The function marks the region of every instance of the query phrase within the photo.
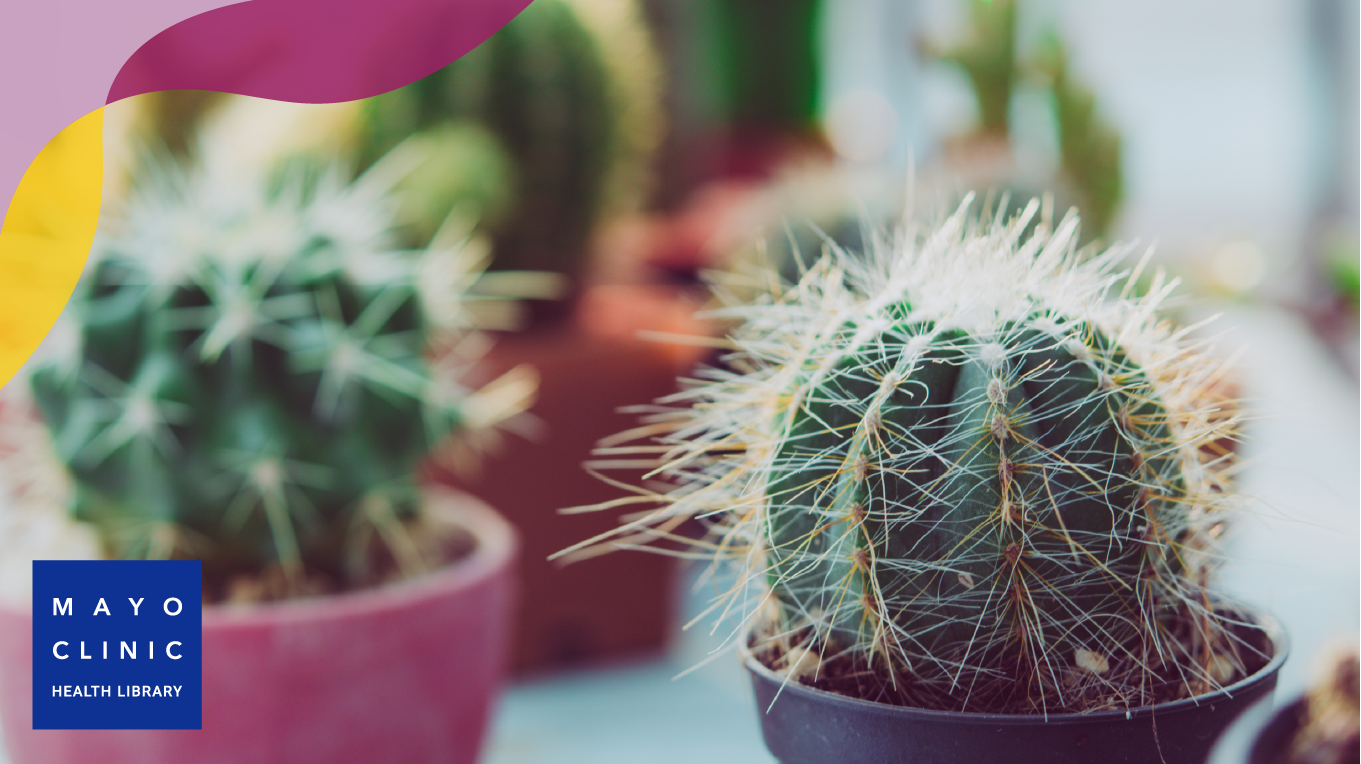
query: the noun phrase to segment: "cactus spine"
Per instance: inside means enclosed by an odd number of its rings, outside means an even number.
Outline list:
[[[1053,234],[1046,223],[1021,241],[1039,206],[1034,202],[1012,221],[971,222],[964,207],[930,235],[880,239],[866,256],[830,251],[795,284],[727,310],[738,323],[727,367],[677,397],[668,460],[661,469],[680,484],[645,522],[671,526],[678,517],[705,517],[718,532],[720,556],[736,558],[748,581],[769,594],[753,647],[825,663],[845,657],[888,678],[882,691],[906,703],[977,711],[1053,712],[1139,705],[1199,691],[1228,678],[1233,652],[1203,590],[1209,538],[1226,500],[1225,458],[1211,454],[1212,442],[1231,433],[1233,424],[1207,393],[1220,371],[1154,314],[1168,287],[1136,300],[1116,294],[1125,247],[1085,260],[1074,252],[1078,221],[1071,214]]]
[[[414,253],[392,250],[386,179],[409,157],[384,160],[351,185],[344,170],[291,164],[274,173],[241,166],[208,144],[202,168],[154,161],[120,217],[106,221],[66,316],[66,352],[41,362],[32,373],[32,389],[59,456],[74,479],[72,513],[97,527],[111,556],[202,558],[206,583],[218,586],[236,574],[280,567],[294,595],[312,573],[345,582],[350,533],[358,528],[401,534],[400,522],[419,511],[414,472],[421,458],[470,420],[487,420],[486,400],[460,388],[447,371],[433,374],[425,357],[434,333],[456,319],[460,286],[476,274],[477,262],[459,247]]]

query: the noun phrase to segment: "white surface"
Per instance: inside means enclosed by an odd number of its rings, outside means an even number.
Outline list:
[[[504,699],[482,764],[602,764],[647,762],[651,764],[762,764],[775,761],[764,748],[748,678],[735,653],[723,642],[731,627],[715,631],[711,619],[677,634],[668,659],[557,676],[511,688]],[[680,598],[684,619],[691,619],[708,605],[713,586],[696,588],[694,582],[703,569],[692,565],[681,584]]]
[[[727,655],[712,666],[717,671],[692,674],[672,680],[683,664],[672,661],[574,675],[512,689],[499,714],[483,764],[608,764],[615,762],[662,764],[756,764],[773,761],[761,741],[756,712],[736,657]]]

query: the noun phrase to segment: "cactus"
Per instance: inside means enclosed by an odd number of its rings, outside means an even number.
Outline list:
[[[1009,114],[1012,91],[1020,76],[1016,59],[1016,0],[971,0],[971,18],[975,35],[968,43],[942,53],[942,58],[959,66],[970,79],[978,106],[980,129],[985,133],[1005,137],[1009,131]]]
[[[646,433],[670,428],[669,451],[658,470],[678,483],[667,495],[642,489],[636,501],[661,500],[662,508],[624,527],[648,539],[689,516],[711,524],[719,557],[734,560],[768,607],[743,609],[757,618],[753,648],[788,663],[792,675],[826,673],[838,659],[884,680],[867,695],[928,707],[1001,712],[1053,712],[1134,706],[1201,692],[1228,681],[1240,658],[1204,586],[1228,491],[1228,456],[1214,451],[1235,425],[1210,392],[1223,369],[1193,352],[1187,339],[1156,317],[1155,309],[1172,287],[1157,280],[1149,297],[1119,294],[1124,246],[1087,258],[1074,251],[1079,221],[1071,213],[1052,234],[1046,222],[1031,227],[1038,201],[1009,221],[980,222],[967,216],[967,203],[930,235],[872,236],[869,253],[850,254],[833,247],[794,284],[725,310],[738,324],[726,364],[672,400],[690,405],[662,414]],[[775,280],[742,278],[738,288]]]
[[[512,377],[478,392],[461,389],[446,368],[434,372],[425,357],[437,330],[456,328],[461,290],[478,273],[477,248],[453,246],[416,253],[392,250],[390,179],[416,158],[394,153],[351,184],[346,169],[294,161],[272,171],[244,167],[208,144],[200,167],[154,157],[119,217],[104,221],[85,274],[56,333],[67,340],[32,369],[31,388],[59,456],[73,480],[71,512],[99,530],[108,555],[126,558],[181,556],[203,560],[205,584],[218,588],[237,575],[281,570],[290,594],[302,593],[306,578],[344,582],[355,575],[354,530],[396,538],[419,510],[415,473],[420,461],[459,428],[493,422],[515,410],[525,379]],[[421,562],[392,547],[404,570]]]
[[[574,274],[586,253],[589,238],[605,196],[606,183],[621,135],[612,103],[611,82],[596,39],[588,31],[571,5],[561,0],[537,1],[484,43],[454,63],[417,82],[370,100],[365,135],[365,161],[372,161],[414,133],[468,120],[489,130],[511,161],[513,198],[508,211],[496,210],[496,219],[490,220],[496,269],[548,270]],[[449,210],[441,209],[413,227],[417,236],[430,234]],[[439,179],[422,184],[434,187]]]
[[[1302,702],[1294,708],[1288,707],[1277,713],[1283,716],[1294,716],[1293,724],[1284,728],[1290,731],[1290,738],[1284,741],[1279,733],[1272,742],[1268,727],[1261,732],[1255,746],[1270,753],[1273,742],[1279,749],[1273,754],[1262,755],[1262,760],[1280,764],[1340,764],[1355,759],[1361,737],[1361,723],[1357,723],[1361,710],[1361,668],[1355,648],[1347,648],[1328,655],[1321,675],[1316,678]]]
[[[966,44],[937,53],[941,59],[960,67],[971,81],[978,106],[980,134],[1009,141],[1012,94],[1028,83],[1043,88],[1052,104],[1062,180],[1069,186],[1089,228],[1096,237],[1104,236],[1110,229],[1122,197],[1123,182],[1120,133],[1101,116],[1092,90],[1070,74],[1068,51],[1056,31],[1046,30],[1030,57],[1019,56],[1016,31],[1019,0],[971,0],[973,36]],[[1029,195],[1017,187],[1011,197],[1024,201]]]
[[[1051,34],[1045,39],[1036,67],[1046,75],[1053,100],[1058,134],[1062,172],[1078,192],[1085,217],[1099,235],[1108,232],[1122,197],[1123,179],[1121,160],[1121,138],[1119,132],[1101,117],[1096,107],[1095,93],[1070,75],[1067,50],[1056,35]]]

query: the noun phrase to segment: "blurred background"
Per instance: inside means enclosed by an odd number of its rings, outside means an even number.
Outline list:
[[[1223,314],[1199,331],[1213,352],[1236,358],[1238,395],[1248,416],[1241,479],[1249,510],[1229,542],[1221,581],[1234,596],[1277,614],[1294,642],[1277,697],[1298,695],[1310,679],[1311,661],[1330,644],[1357,639],[1359,603],[1358,197],[1358,6],[1346,0],[1099,0],[539,0],[478,50],[420,82],[366,102],[305,108],[204,93],[157,93],[110,106],[106,130],[106,200],[127,196],[143,146],[190,156],[205,134],[231,143],[243,162],[270,162],[302,151],[335,155],[362,171],[399,145],[419,146],[425,161],[397,187],[402,245],[423,248],[455,211],[467,218],[490,251],[481,318],[495,342],[471,377],[488,381],[523,363],[539,370],[533,426],[499,439],[471,469],[430,468],[431,478],[469,491],[502,512],[521,532],[520,594],[507,684],[483,752],[486,763],[768,761],[732,641],[735,623],[697,617],[723,585],[698,567],[661,555],[625,551],[561,566],[547,556],[614,526],[613,514],[559,514],[558,509],[609,501],[620,492],[582,469],[600,440],[636,425],[640,407],[664,396],[713,352],[703,273],[760,254],[792,274],[793,251],[816,255],[822,234],[854,246],[862,224],[889,224],[905,207],[926,220],[950,211],[969,190],[994,207],[1040,197],[1059,214],[1074,205],[1083,213],[1083,241],[1156,243],[1153,261],[1183,283],[1171,309],[1186,324]],[[11,534],[4,564],[11,572],[42,555],[30,535]]]

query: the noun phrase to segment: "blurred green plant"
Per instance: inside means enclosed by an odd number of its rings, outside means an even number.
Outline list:
[[[970,79],[978,106],[980,131],[1001,137],[1008,136],[1011,95],[1019,77],[1015,46],[1016,30],[1016,5],[1014,0],[972,0],[970,6],[972,26],[972,35],[966,42],[940,53],[940,58],[960,67]]]
[[[1092,236],[1103,237],[1109,232],[1123,194],[1121,139],[1118,130],[1101,116],[1095,93],[1071,74],[1068,50],[1057,33],[1051,30],[1043,35],[1034,54],[1023,58],[1017,45],[1017,18],[1020,7],[1019,0],[970,0],[972,36],[959,46],[935,52],[940,59],[962,68],[972,84],[979,111],[979,132],[985,136],[1011,141],[1011,97],[1022,85],[1041,86],[1051,101],[1058,138],[1061,177],[1071,188]]]
[[[1343,304],[1355,315],[1361,305],[1361,250],[1354,230],[1347,234],[1341,230],[1335,231],[1325,239],[1324,246],[1325,276],[1331,290]]]
[[[222,92],[181,90],[177,91],[160,91],[139,96],[142,107],[142,116],[148,133],[157,137],[172,154],[183,156],[190,152],[202,119],[233,96]]]
[[[416,169],[408,184],[425,198],[410,220],[415,241],[434,232],[453,204],[470,203],[493,238],[493,266],[498,270],[554,271],[575,276],[587,256],[591,235],[605,208],[622,193],[634,205],[642,194],[636,171],[624,189],[611,187],[623,164],[637,160],[638,140],[656,127],[624,100],[629,93],[608,58],[611,41],[593,32],[575,4],[564,0],[537,0],[497,33],[454,63],[410,85],[369,100],[360,139],[361,165],[372,161],[411,136],[449,143],[455,134],[468,139],[476,129],[484,132],[464,147],[446,149],[444,154],[460,156],[460,168],[451,160]],[[464,179],[472,174],[479,177],[473,184]]]
[[[820,86],[817,56],[818,20],[824,4],[819,0],[718,0],[713,3],[714,33],[718,47],[719,98],[724,118],[732,126],[809,129],[815,124]]]
[[[1096,236],[1104,236],[1109,230],[1122,197],[1123,181],[1120,134],[1114,127],[1101,118],[1097,110],[1095,93],[1070,75],[1068,52],[1058,36],[1052,33],[1046,36],[1035,64],[1037,70],[1047,76],[1057,122],[1062,173],[1069,179],[1080,195],[1080,207]]]

